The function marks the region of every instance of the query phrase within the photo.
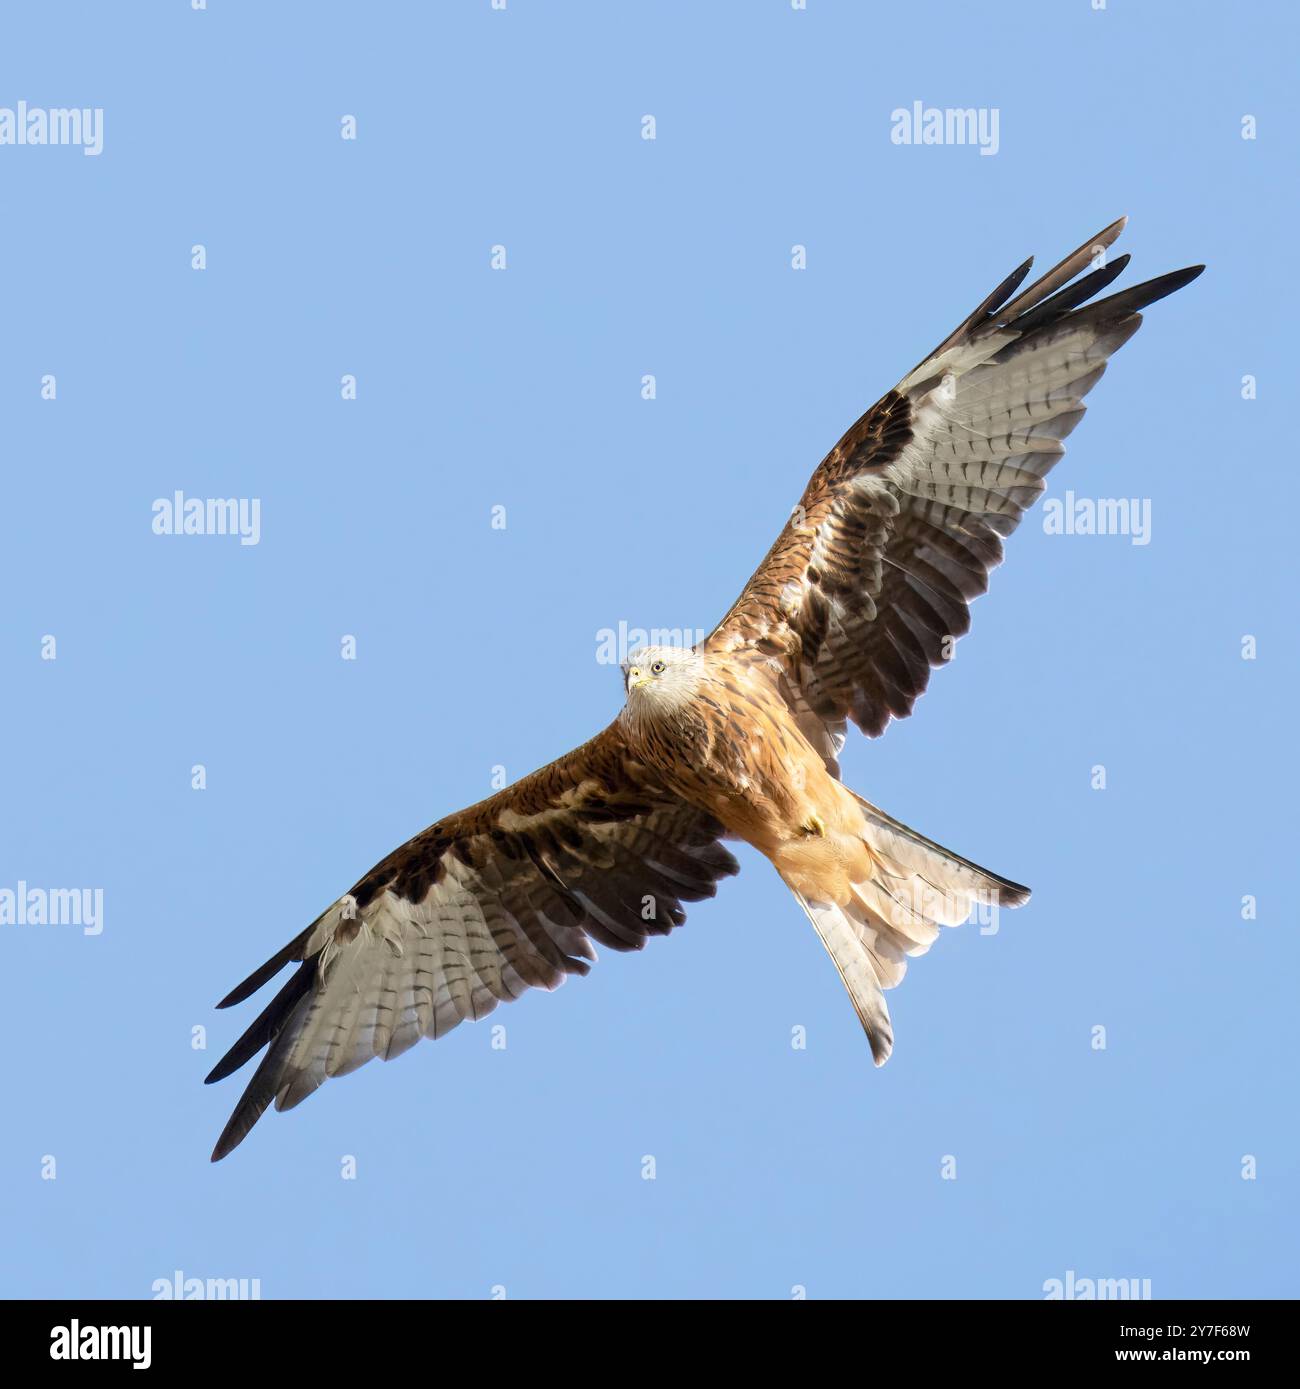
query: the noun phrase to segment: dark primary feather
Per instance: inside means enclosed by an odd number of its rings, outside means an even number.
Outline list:
[[[1130,254],[1122,254],[1108,264],[1094,271],[1047,298],[1015,321],[1016,328],[1022,334],[1056,320],[1094,296],[1118,277],[1131,259]]]
[[[317,956],[303,963],[230,1049],[213,1068],[204,1081],[209,1084],[219,1081],[240,1068],[270,1042],[281,1029],[284,1020],[315,981],[317,969]]]
[[[313,927],[308,927],[231,991],[216,1005],[218,1009],[224,1009],[242,1002],[282,969],[284,965],[292,960],[301,960],[303,950]]]
[[[1095,301],[1128,263],[1128,255],[1096,265],[1125,225],[1120,218],[1017,294],[1030,262],[1015,270],[920,364],[851,427],[814,473],[794,514],[705,647],[724,651],[749,646],[780,661],[801,702],[834,730],[850,717],[869,735],[881,734],[891,718],[906,716],[927,686],[931,669],[951,659],[953,642],[970,628],[969,604],[987,589],[989,572],[1003,559],[1003,542],[1038,495],[1110,357],[1142,323],[1138,311],[1189,283],[1204,267],[1191,266]]]

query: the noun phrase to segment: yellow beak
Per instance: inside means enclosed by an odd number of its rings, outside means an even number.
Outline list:
[[[650,677],[639,669],[634,667],[629,671],[627,687],[629,693],[641,685],[648,682]]]

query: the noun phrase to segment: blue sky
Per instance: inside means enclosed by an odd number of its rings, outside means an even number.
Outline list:
[[[1294,376],[1295,17],[1285,4],[1052,4],[626,3],[275,4],[27,5],[7,16],[0,105],[103,108],[103,150],[0,146],[4,328],[0,341],[4,738],[0,887],[102,887],[104,928],[0,925],[7,1116],[0,1165],[4,1295],[144,1296],[173,1275],[259,1278],[262,1296],[438,1296],[1041,1297],[1046,1279],[1150,1278],[1154,1296],[1295,1296],[1297,1129],[1294,1095],[1294,552],[1289,394]],[[911,719],[845,753],[846,781],[941,842],[1036,890],[995,932],[948,931],[890,998],[897,1050],[878,1072],[834,970],[792,899],[757,855],[671,938],[496,1013],[507,1047],[482,1023],[331,1084],[290,1115],[269,1115],[227,1162],[207,1163],[240,1082],[200,1083],[255,1010],[215,1014],[213,1003],[401,840],[588,737],[620,707],[618,672],[596,659],[602,628],[711,628],[766,549],[824,450],[1026,254],[1048,264],[1124,212],[1131,281],[1204,260],[1208,274],[1149,313],[1096,392],[1048,493],[1149,503],[1151,537],[1051,535],[1031,512],[962,643]],[[260,499],[260,542],[153,534],[152,504],[176,492]],[[917,103],[998,111],[998,150],[891,143],[891,112]]]

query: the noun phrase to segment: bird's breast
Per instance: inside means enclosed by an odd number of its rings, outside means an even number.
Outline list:
[[[753,842],[767,839],[776,828],[802,815],[812,778],[826,778],[823,762],[798,729],[784,701],[768,680],[744,667],[721,666],[702,681],[686,717],[647,724],[640,730],[640,754],[659,771],[677,794],[715,816],[732,831]]]

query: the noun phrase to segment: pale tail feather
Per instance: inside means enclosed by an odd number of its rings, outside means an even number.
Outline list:
[[[810,902],[795,890],[795,895],[831,957],[850,996],[870,1043],[876,1066],[882,1065],[891,1053],[893,1041],[892,1025],[881,987],[869,954],[856,925],[845,909],[835,905]]]
[[[891,877],[896,875],[913,884],[927,885],[945,900],[929,903],[941,907],[944,914],[932,918],[941,925],[958,925],[967,918],[970,908],[978,903],[1001,907],[1017,907],[1029,901],[1030,889],[991,872],[943,847],[896,819],[855,793],[851,792],[862,809],[865,823],[865,839],[874,856],[880,860]]]
[[[796,890],[795,895],[834,962],[869,1039],[875,1064],[882,1065],[892,1052],[892,1026],[883,991],[899,984],[906,970],[907,957],[925,953],[943,925],[956,925],[966,920],[973,907],[1015,907],[1028,900],[1030,890],[979,867],[926,838],[858,796],[863,811],[865,839],[877,869],[870,882],[855,884],[850,902],[845,906],[811,900]]]

